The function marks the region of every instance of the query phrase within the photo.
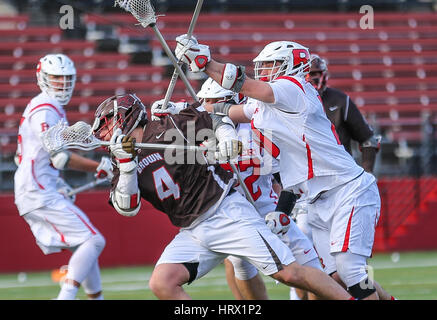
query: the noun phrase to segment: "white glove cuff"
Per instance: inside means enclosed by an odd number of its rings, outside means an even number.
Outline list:
[[[120,172],[125,173],[130,173],[134,171],[135,171],[136,174],[137,162],[137,157],[134,159],[128,159],[130,158],[124,159],[117,159],[117,160],[119,164],[119,168]]]

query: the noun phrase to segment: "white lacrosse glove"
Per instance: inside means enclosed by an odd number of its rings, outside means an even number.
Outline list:
[[[113,168],[111,160],[107,157],[102,157],[100,162],[96,170],[95,178],[99,178],[100,179],[105,178],[109,180],[112,180],[113,176]]]
[[[242,143],[239,139],[236,131],[232,124],[226,124],[218,127],[215,132],[215,135],[218,141],[218,150],[216,153],[216,159],[220,161],[220,162],[224,161],[226,162],[237,157],[237,156],[241,155],[242,151]],[[223,121],[231,121],[230,119]]]
[[[175,55],[177,59],[188,65],[193,73],[201,72],[205,70],[207,63],[211,61],[211,56],[209,46],[205,45],[199,44],[195,37],[187,38],[189,37],[185,34],[177,37],[176,39],[177,45],[175,51]]]
[[[112,155],[116,158],[118,166],[121,172],[130,172],[137,168],[135,145],[135,138],[122,134],[122,130],[118,127],[114,132],[111,138],[109,148]]]
[[[69,200],[74,203],[76,199],[76,195],[72,195],[70,196],[69,194],[73,189],[65,180],[59,177],[58,177],[56,181],[56,186],[57,192],[61,194],[68,200]]]
[[[274,234],[281,235],[283,235],[287,233],[290,227],[290,220],[289,216],[282,212],[276,211],[274,211],[269,213],[265,216],[265,220],[267,225],[271,230]]]
[[[153,121],[158,120],[162,117],[164,117],[169,114],[179,114],[180,111],[184,109],[188,106],[188,102],[176,102],[176,103],[169,101],[166,109],[162,109],[165,98],[160,100],[156,101],[152,104],[151,109],[151,118]]]

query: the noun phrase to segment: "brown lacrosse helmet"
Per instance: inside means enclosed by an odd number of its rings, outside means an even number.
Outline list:
[[[311,66],[310,71],[308,75],[308,79],[317,91],[321,94],[325,89],[327,84],[328,76],[328,71],[327,64],[326,60],[322,58],[316,54],[311,54],[310,60],[311,62]]]
[[[107,128],[109,132],[117,128],[121,128],[123,134],[128,135],[138,126],[145,126],[147,122],[147,114],[145,106],[135,94],[126,94],[122,95],[118,95],[108,98],[99,105],[95,113],[95,119],[92,127],[93,133],[96,137],[101,138],[100,133],[103,128]]]

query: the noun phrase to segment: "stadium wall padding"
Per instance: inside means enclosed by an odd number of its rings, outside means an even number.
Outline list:
[[[101,267],[153,264],[157,261],[165,247],[174,237],[179,230],[172,225],[166,215],[152,207],[149,203],[142,201],[142,210],[134,217],[125,217],[118,214],[108,203],[108,191],[95,191],[78,194],[75,204],[86,213],[95,227],[102,233],[106,240],[106,246],[99,259]],[[0,215],[0,240],[2,244],[0,248],[0,272],[13,272],[45,270],[55,269],[67,264],[71,253],[67,251],[48,255],[44,255],[37,245],[29,227],[23,218],[19,216],[14,200],[13,194],[4,194],[0,196],[3,209]]]

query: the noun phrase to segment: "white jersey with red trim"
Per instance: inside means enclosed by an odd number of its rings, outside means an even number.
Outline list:
[[[274,210],[277,204],[278,196],[272,188],[272,174],[279,171],[279,163],[268,154],[259,148],[258,144],[254,143],[252,136],[254,136],[249,123],[240,123],[238,127],[238,134],[243,144],[243,152],[238,164],[241,176],[246,185],[248,190],[251,195],[256,207],[263,217],[269,212]],[[241,194],[245,195],[240,185],[236,188]]]
[[[21,215],[44,206],[50,201],[65,198],[56,190],[56,181],[59,176],[59,171],[52,166],[49,153],[43,147],[40,136],[41,133],[57,123],[62,119],[66,122],[66,115],[61,105],[55,100],[51,98],[45,93],[41,93],[30,101],[25,110],[20,121],[18,136],[17,155],[19,160],[19,164],[14,177],[15,203]]]
[[[286,76],[277,79],[269,84],[273,91],[276,102],[268,104],[251,98],[244,107],[245,114],[251,120],[251,124],[255,137],[262,147],[272,154],[276,158],[280,158],[280,170],[281,180],[284,188],[288,188],[310,200],[316,197],[320,192],[331,189],[347,182],[361,174],[363,170],[346,151],[339,141],[335,128],[325,114],[319,95],[310,83],[301,78]]]

